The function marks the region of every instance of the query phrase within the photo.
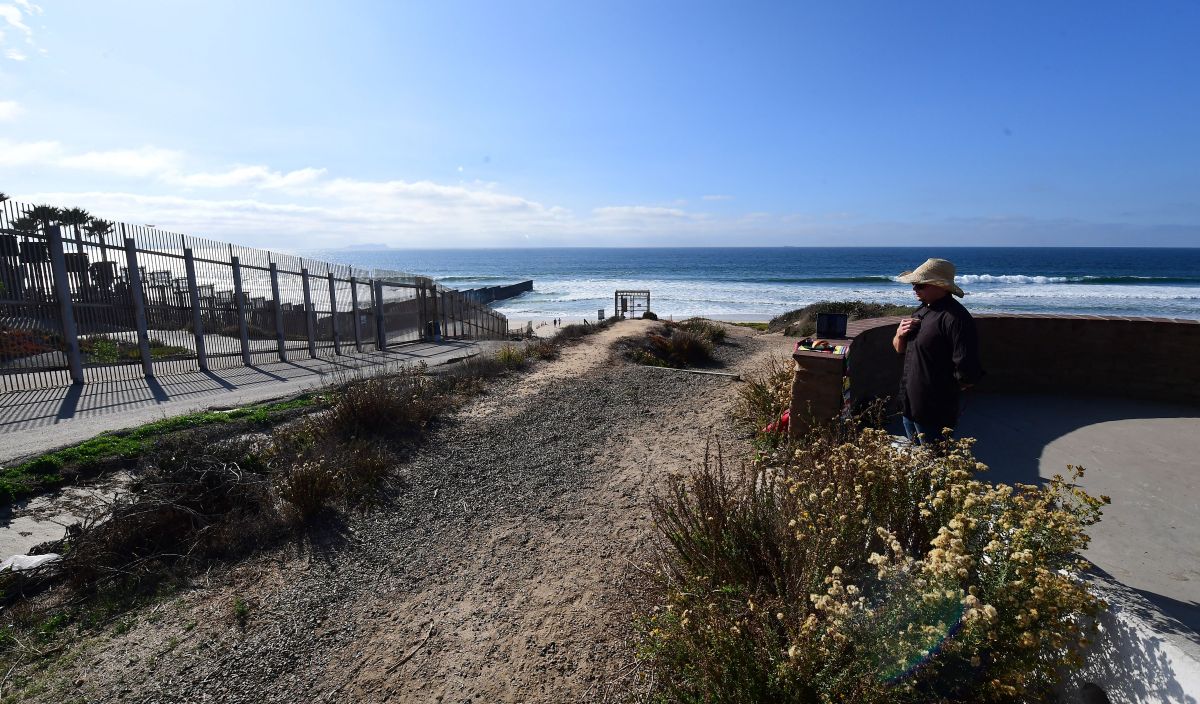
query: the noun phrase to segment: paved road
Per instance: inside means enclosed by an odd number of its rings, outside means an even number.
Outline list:
[[[129,428],[166,417],[207,409],[235,407],[293,394],[333,381],[340,375],[351,375],[422,363],[435,365],[478,352],[479,344],[463,342],[414,343],[392,347],[385,353],[369,353],[264,364],[252,368],[240,367],[208,373],[195,372],[161,377],[149,382],[141,378],[57,388],[0,393],[0,463],[78,442],[105,431]]]

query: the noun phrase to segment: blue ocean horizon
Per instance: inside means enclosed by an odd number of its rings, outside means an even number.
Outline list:
[[[496,309],[514,319],[595,317],[598,308],[613,309],[613,291],[620,288],[650,289],[654,312],[675,316],[706,315],[763,320],[815,301],[853,299],[904,304],[913,300],[911,288],[893,279],[903,271],[913,269],[929,257],[941,257],[956,263],[959,285],[969,293],[963,303],[976,312],[1069,313],[1152,316],[1200,319],[1200,248],[882,247],[587,248],[399,250],[340,249],[311,252],[314,257],[366,267],[406,271],[428,276],[451,288],[472,288],[533,279],[534,291],[496,304]]]

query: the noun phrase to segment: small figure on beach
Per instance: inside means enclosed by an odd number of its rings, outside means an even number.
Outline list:
[[[979,360],[977,331],[973,317],[953,296],[964,297],[964,291],[955,284],[955,266],[948,260],[931,258],[914,270],[902,273],[898,280],[911,284],[915,295],[921,304],[909,319],[902,320],[893,339],[894,350],[905,355],[900,387],[900,401],[905,434],[913,442],[919,444],[942,438],[944,429],[954,429],[958,423],[960,393],[974,385],[984,373]]]

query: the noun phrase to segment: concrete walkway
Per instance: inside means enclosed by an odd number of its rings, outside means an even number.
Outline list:
[[[1140,619],[1196,657],[1200,657],[1200,408],[1119,398],[1013,394],[979,394],[968,396],[958,435],[977,438],[976,455],[991,468],[991,481],[1035,483],[1066,472],[1068,463],[1087,468],[1081,485],[1092,495],[1109,495],[1112,500],[1099,523],[1088,530],[1092,540],[1084,555],[1097,566],[1109,600],[1137,613]]]
[[[339,375],[353,375],[424,363],[431,366],[474,354],[480,349],[477,343],[462,341],[438,343],[413,343],[395,346],[383,353],[349,354],[345,356],[269,363],[255,366],[163,376],[152,381],[142,378],[45,389],[0,393],[0,464],[85,440],[102,432],[134,427],[169,416],[209,409],[241,406],[301,392],[336,380]]]

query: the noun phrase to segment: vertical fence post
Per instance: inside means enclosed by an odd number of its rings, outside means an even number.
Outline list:
[[[187,283],[191,300],[193,327],[198,366],[202,372],[209,372],[205,345],[203,319],[201,312],[193,252],[191,248],[184,248],[184,254]]]
[[[137,332],[139,350],[144,376],[148,379],[155,377],[149,345],[148,329],[143,288],[140,270],[137,260],[136,245],[134,238],[124,237],[124,244],[128,274],[127,279]],[[120,228],[124,233],[124,224]]]
[[[338,327],[338,315],[336,293],[336,285],[333,273],[330,270],[327,274],[330,302],[331,319],[332,335],[335,355],[342,355],[340,335]]]
[[[377,343],[377,349],[382,352],[386,350],[387,343],[385,322],[384,317],[383,292],[383,283],[377,280],[373,282],[375,312]]]
[[[277,348],[280,361],[284,362],[288,361],[286,346],[283,317],[282,303],[280,293],[278,274],[277,266],[275,262],[270,262],[269,266],[272,294],[274,301],[275,321]]]
[[[310,353],[310,357],[317,358],[317,354],[315,338],[315,315],[312,308],[309,274],[307,268],[302,267],[301,272],[302,279],[303,301],[305,316],[308,347]]]
[[[250,354],[247,319],[246,314],[241,270],[239,257],[231,255],[231,260],[236,310],[238,319],[242,360],[245,366],[252,366]]]
[[[48,240],[55,291],[59,304],[60,317],[70,376],[74,384],[84,384],[82,360],[74,314],[70,283],[67,276],[61,227],[53,226],[48,228]]]
[[[453,313],[452,302],[449,292],[443,289],[440,293],[440,298],[442,305],[442,333],[444,341],[453,338]]]
[[[418,340],[425,340],[428,338],[427,331],[427,324],[429,320],[427,308],[428,301],[425,287],[419,282],[416,289],[419,314],[419,331]]]
[[[363,351],[361,329],[361,322],[359,310],[357,290],[358,281],[354,275],[349,278],[350,286],[353,318],[353,327],[355,347],[357,352],[361,354]]]

